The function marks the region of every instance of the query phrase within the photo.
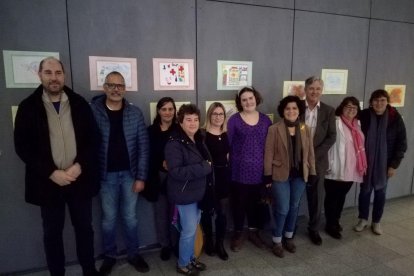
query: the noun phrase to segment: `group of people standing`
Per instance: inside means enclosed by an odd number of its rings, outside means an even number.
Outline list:
[[[390,106],[388,92],[376,89],[370,96],[370,107],[361,111],[358,99],[346,96],[336,110],[320,101],[323,89],[323,80],[312,76],[305,81],[306,101],[294,96],[284,97],[276,108],[281,119],[275,124],[256,108],[264,100],[254,87],[244,87],[237,93],[235,101],[239,112],[227,119],[224,105],[215,101],[207,110],[205,128],[200,128],[200,110],[193,104],[182,105],[178,111],[172,98],[166,97],[159,100],[156,107],[157,113],[152,125],[146,128],[142,111],[125,100],[125,80],[119,72],[111,72],[105,77],[104,94],[94,97],[89,105],[83,98],[64,85],[64,65],[56,58],[47,58],[40,63],[38,74],[42,84],[20,104],[15,121],[15,142],[16,152],[26,165],[26,201],[40,206],[43,224],[46,258],[51,275],[64,275],[64,255],[62,234],[66,204],[75,230],[78,259],[85,275],[108,275],[116,263],[116,224],[119,216],[122,223],[128,262],[139,272],[149,272],[149,266],[140,255],[137,231],[136,206],[139,192],[153,204],[156,233],[161,247],[160,258],[167,261],[173,252],[178,256],[176,272],[187,275],[197,275],[207,267],[195,257],[194,246],[197,227],[200,221],[204,234],[204,250],[209,255],[216,255],[224,261],[229,258],[223,243],[227,228],[226,211],[229,205],[232,213],[234,230],[229,249],[235,252],[242,250],[244,239],[243,230],[247,216],[248,240],[261,249],[267,247],[260,234],[269,216],[268,201],[263,201],[270,198],[272,209],[272,253],[283,258],[285,250],[292,253],[296,251],[294,236],[301,197],[306,190],[309,214],[308,234],[314,244],[321,245],[320,229],[323,205],[326,219],[325,231],[331,236],[338,239],[342,238],[340,219],[346,196],[354,182],[360,183],[359,207],[359,221],[353,230],[362,232],[368,224],[370,198],[374,190],[374,203],[372,215],[372,232],[382,234],[380,222],[384,208],[387,180],[395,174],[407,148],[404,122],[396,109]],[[102,209],[102,230],[104,259],[99,271],[95,270],[91,199],[100,191]]]

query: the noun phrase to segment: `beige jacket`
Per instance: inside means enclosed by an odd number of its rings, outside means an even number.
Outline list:
[[[285,122],[282,120],[269,127],[265,145],[264,168],[264,176],[272,175],[272,181],[285,181],[288,179],[290,170],[289,165],[290,163],[288,151],[287,136]],[[310,130],[304,123],[300,123],[300,128],[302,144],[302,153],[303,173],[304,181],[307,182],[309,175],[316,175],[315,166],[315,160],[313,143]]]

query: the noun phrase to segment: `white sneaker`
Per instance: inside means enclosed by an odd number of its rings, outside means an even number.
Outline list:
[[[372,232],[376,234],[377,235],[382,235],[383,233],[383,231],[381,227],[380,223],[372,223],[371,228]]]
[[[364,219],[360,219],[356,225],[355,225],[353,229],[355,230],[353,231],[359,232],[363,231],[367,226],[368,225],[368,221]]]

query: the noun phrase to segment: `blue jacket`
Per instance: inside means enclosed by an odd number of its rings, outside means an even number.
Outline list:
[[[149,152],[149,143],[147,130],[144,121],[143,115],[140,109],[129,103],[124,98],[123,127],[124,135],[129,156],[131,172],[135,179],[144,181],[147,180]],[[110,122],[105,107],[106,95],[99,95],[92,99],[91,105],[101,136],[101,144],[99,148],[99,159],[101,179],[106,179],[107,169],[107,160],[110,131]]]
[[[207,183],[207,177],[212,171],[211,165],[206,160],[206,159],[197,147],[197,145],[188,138],[181,129],[167,142],[165,149],[165,158],[168,169],[168,177],[167,192],[169,201],[175,204],[184,205],[201,201],[203,199]],[[208,151],[202,140],[198,142],[208,153]]]

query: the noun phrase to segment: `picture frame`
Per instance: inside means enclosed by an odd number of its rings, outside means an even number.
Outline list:
[[[390,98],[390,100],[389,104],[394,107],[404,107],[405,101],[405,99],[406,85],[400,84],[388,84],[384,86],[384,91],[385,89],[388,93]]]
[[[297,96],[302,100],[304,100],[306,97],[304,87],[305,89],[305,81],[284,81],[283,86],[283,95],[282,93],[283,98],[289,95],[292,95]]]
[[[238,90],[243,87],[252,85],[252,69],[253,61],[237,61],[217,60],[217,90]]]
[[[154,87],[154,91],[169,90],[194,90],[194,60],[192,59],[161,58],[153,58],[153,69]]]
[[[5,75],[6,88],[35,88],[39,86],[41,82],[38,76],[38,70],[40,62],[44,59],[48,57],[54,57],[59,59],[59,52],[47,52],[29,51],[25,51],[3,50],[3,56]]]
[[[137,64],[137,58],[113,57],[93,56],[89,56],[90,87],[91,91],[103,91],[103,84],[104,84],[106,75],[114,71],[121,73],[125,80],[126,91],[138,91]]]
[[[323,94],[346,94],[347,92],[347,88],[348,70],[344,69],[322,69],[322,72],[321,77],[324,82],[324,85]]]
[[[206,101],[205,104],[206,108],[206,112],[212,103],[216,102],[220,102],[224,106],[226,114],[226,119],[228,120],[230,117],[238,112],[235,101],[233,100],[216,100],[212,101]]]

